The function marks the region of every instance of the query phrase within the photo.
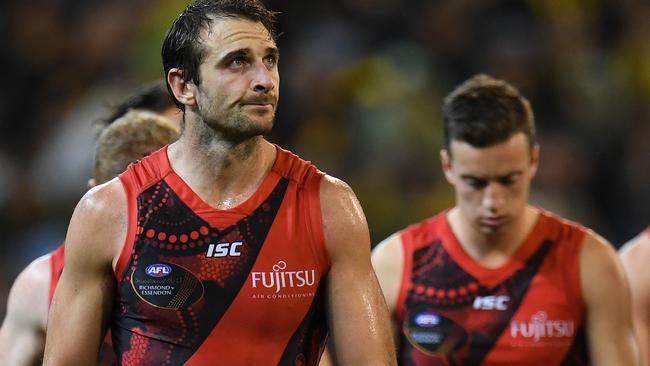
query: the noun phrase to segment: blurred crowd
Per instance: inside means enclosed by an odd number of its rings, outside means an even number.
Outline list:
[[[535,111],[541,152],[541,166],[534,183],[533,202],[597,230],[618,247],[650,223],[650,21],[650,3],[639,0],[510,0],[348,0],[314,1],[267,0],[268,8],[279,11],[281,98],[276,124],[269,139],[313,162],[328,173],[346,180],[358,195],[366,214],[374,244],[407,224],[416,222],[453,204],[452,191],[440,172],[438,154],[442,141],[439,109],[444,95],[459,82],[478,72],[485,72],[513,83],[529,98]],[[141,84],[162,77],[160,47],[166,30],[188,1],[174,0],[9,0],[0,5],[0,46],[3,51],[0,61],[6,86],[0,92],[0,312],[3,316],[7,290],[20,269],[36,257],[58,246],[65,236],[68,220],[92,173],[95,121],[107,115],[111,107]]]

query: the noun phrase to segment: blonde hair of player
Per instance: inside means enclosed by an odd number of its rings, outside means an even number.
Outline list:
[[[139,160],[167,144],[176,140],[179,136],[179,130],[170,120],[155,113],[146,111],[131,110],[122,117],[116,120],[101,131],[97,142],[94,175],[97,182],[105,182],[116,176],[124,170],[129,163]]]

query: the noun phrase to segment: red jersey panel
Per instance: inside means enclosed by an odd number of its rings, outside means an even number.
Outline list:
[[[166,147],[131,166],[120,177],[127,194],[129,213],[129,228],[125,245],[116,267],[118,293],[112,328],[115,350],[122,365],[318,365],[326,336],[322,279],[329,267],[324,241],[320,208],[319,187],[323,173],[291,153],[276,147],[277,157],[271,170],[255,194],[239,206],[228,210],[218,210],[207,205],[170,167]]]
[[[399,347],[400,365],[582,365],[587,363],[586,344],[582,330],[584,306],[581,294],[579,260],[585,229],[540,209],[539,219],[532,231],[510,259],[499,268],[488,269],[473,260],[462,247],[449,226],[445,212],[406,229],[400,233],[405,257],[403,277],[397,307],[397,315],[400,326]]]
[[[49,295],[49,300],[48,304],[51,304],[55,290],[63,270],[64,262],[64,253],[65,247],[63,243],[59,247],[50,253],[50,280]]]

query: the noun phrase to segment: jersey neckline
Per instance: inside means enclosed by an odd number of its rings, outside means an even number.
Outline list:
[[[163,152],[161,161],[169,173],[163,178],[181,200],[198,215],[207,221],[211,226],[219,228],[227,227],[235,222],[243,216],[251,214],[269,195],[273,190],[282,176],[278,172],[287,159],[285,152],[274,144],[276,155],[274,163],[255,192],[238,205],[228,209],[221,209],[211,206],[200,197],[187,183],[183,178],[178,175],[172,167],[168,152],[168,146]]]
[[[492,268],[486,267],[471,256],[460,243],[457,237],[453,231],[448,220],[448,211],[444,214],[442,229],[443,238],[442,242],[445,249],[452,258],[468,273],[480,281],[491,286],[497,285],[510,276],[518,269],[522,267],[528,259],[539,247],[542,244],[547,218],[543,211],[535,208],[538,216],[534,225],[523,241],[515,251],[502,265]]]

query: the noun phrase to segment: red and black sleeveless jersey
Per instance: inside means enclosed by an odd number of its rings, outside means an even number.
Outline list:
[[[129,227],[125,244],[115,270],[118,284],[116,306],[112,322],[113,343],[121,365],[317,365],[327,333],[325,322],[323,279],[329,268],[325,246],[320,207],[319,188],[323,173],[291,153],[276,147],[277,157],[273,167],[256,192],[240,206],[227,210],[218,210],[205,203],[171,168],[165,147],[130,167],[120,177],[127,195]]]
[[[488,269],[473,260],[461,246],[448,224],[446,212],[407,228],[400,233],[404,252],[404,271],[396,311],[400,331],[399,336],[399,360],[402,365],[587,365],[586,343],[583,330],[584,305],[581,294],[579,260],[585,229],[540,209],[539,219],[533,230],[510,259],[499,268]]]
[[[51,252],[49,260],[50,262],[50,284],[48,294],[48,304],[51,304],[55,290],[63,270],[64,264],[64,255],[65,247],[62,243],[58,248]]]

